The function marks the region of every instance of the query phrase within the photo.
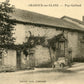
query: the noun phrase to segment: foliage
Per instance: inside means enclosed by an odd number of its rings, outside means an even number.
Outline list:
[[[12,32],[14,29],[13,25],[15,25],[15,23],[13,21],[9,20],[11,16],[8,14],[13,13],[14,9],[14,5],[13,7],[10,3],[9,5],[9,1],[7,0],[5,2],[1,2],[0,5],[0,45],[4,45],[4,44],[8,45],[9,44],[13,44],[15,39],[15,38],[12,37],[13,33]]]

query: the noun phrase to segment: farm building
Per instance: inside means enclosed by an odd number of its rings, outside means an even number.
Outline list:
[[[2,57],[0,57],[1,65],[7,65],[12,66],[16,69],[24,69],[30,67],[45,66],[47,67],[50,63],[51,65],[51,61],[56,61],[58,57],[62,56],[69,57],[73,60],[77,58],[83,58],[84,60],[84,22],[82,21],[65,16],[61,18],[57,18],[44,15],[41,14],[28,11],[19,9],[15,9],[14,13],[9,15],[13,16],[8,20],[14,21],[17,24],[14,27],[14,37],[16,38],[15,45],[21,45],[21,46],[26,43],[26,47],[27,46],[24,50],[22,47],[19,49],[8,49],[7,55]]]

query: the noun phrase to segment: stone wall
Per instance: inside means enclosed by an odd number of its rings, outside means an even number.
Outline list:
[[[71,57],[73,58],[77,58],[75,57],[79,56],[79,49],[80,51],[79,46],[79,36],[78,32],[74,31],[65,31],[64,33],[65,37],[67,40],[67,42],[65,46],[66,49],[65,52],[66,55],[69,56],[69,51],[71,51]]]
[[[68,32],[68,48],[72,50],[72,58],[74,58],[78,55],[79,51],[78,40],[78,32]]]
[[[84,57],[84,33],[79,33],[79,57]]]
[[[22,51],[21,53],[21,69],[25,69],[33,67],[46,66],[47,63],[48,65],[51,61],[49,49],[46,47],[40,46],[42,45],[38,45],[32,49],[30,49],[34,51],[34,53],[30,53],[32,52],[29,53],[31,54],[26,57],[23,53]]]
[[[46,47],[40,46],[42,45],[37,45],[35,48],[35,54],[34,52],[35,62],[35,66],[45,65],[46,67],[46,64],[50,63],[51,61],[49,49]]]
[[[56,30],[55,28],[49,27],[40,27],[31,25],[17,24],[16,23],[15,30],[13,32],[15,33],[14,36],[16,39],[15,45],[16,44],[21,44],[27,40],[25,37],[29,37],[30,35],[29,31],[31,31],[31,34],[35,36],[41,36],[39,37],[45,36],[47,40],[48,39],[51,38],[63,32],[60,30]]]
[[[16,50],[11,50],[7,49],[7,51],[6,48],[3,52],[2,57],[2,66],[0,67],[0,71],[15,71],[16,69]],[[6,52],[4,51],[6,50]]]
[[[31,25],[17,24],[16,23],[15,29],[14,33],[15,32],[14,38],[15,36],[16,40],[15,44],[22,44],[22,43],[27,41],[28,40],[24,37],[29,37],[30,35],[29,31],[31,31],[31,34],[35,36],[41,36],[39,37],[45,36],[47,40],[48,39],[49,39],[62,33],[62,30],[57,29],[59,30],[54,29],[56,28],[48,27],[40,27]],[[79,41],[78,32],[69,30],[64,30],[64,34],[66,39],[67,39],[67,41],[65,45],[65,52],[66,56],[69,55],[68,50],[71,50],[72,51],[71,56],[72,54],[72,58],[74,58],[78,56],[79,56],[79,55],[81,48],[82,47],[78,48],[80,47],[78,46],[82,46],[78,44],[80,44]],[[55,54],[53,53],[51,54],[55,55],[56,53]],[[38,59],[40,59],[39,56]]]

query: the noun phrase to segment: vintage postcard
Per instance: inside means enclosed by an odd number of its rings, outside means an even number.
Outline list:
[[[0,0],[0,84],[83,84],[84,82],[84,31],[84,1],[82,0]]]

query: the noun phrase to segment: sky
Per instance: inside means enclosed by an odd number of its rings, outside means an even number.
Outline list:
[[[84,0],[10,0],[10,3],[14,5],[15,5],[16,8],[27,10],[39,13],[44,14],[49,16],[58,17],[59,18],[63,16],[67,16],[81,20],[82,20],[82,16],[84,15]],[[0,2],[4,1],[6,0],[0,0]],[[51,5],[55,5],[53,6],[49,6],[49,4]],[[37,4],[41,6],[39,6],[35,6],[36,5],[37,5]],[[32,4],[33,6],[29,6]],[[40,5],[44,5],[42,6]]]

